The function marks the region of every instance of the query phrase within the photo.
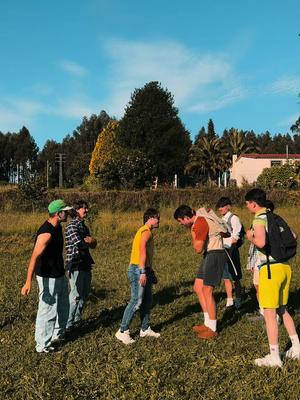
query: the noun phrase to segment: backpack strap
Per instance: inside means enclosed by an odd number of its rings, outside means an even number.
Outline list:
[[[268,279],[271,279],[271,272],[270,263],[271,265],[270,258],[270,254],[268,250],[268,246],[266,242],[265,248],[267,261],[267,263],[266,261],[267,267]],[[262,213],[259,215],[266,215],[267,217],[268,212],[264,212],[266,213]],[[267,238],[267,229],[266,231],[266,240]]]

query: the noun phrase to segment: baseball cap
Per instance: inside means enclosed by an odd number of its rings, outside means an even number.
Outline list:
[[[62,199],[58,199],[51,202],[48,207],[48,212],[51,214],[60,213],[58,212],[70,210],[73,208],[71,207],[66,205],[66,204]]]

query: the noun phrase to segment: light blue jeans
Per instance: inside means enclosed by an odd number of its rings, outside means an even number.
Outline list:
[[[91,286],[91,271],[85,271],[81,270],[79,271],[73,271],[70,273],[69,280],[70,286],[69,301],[70,305],[69,314],[67,325],[67,328],[69,328],[77,322],[81,321],[81,316],[82,310],[84,306],[85,301],[89,294]]]
[[[120,328],[122,332],[128,330],[130,323],[133,318],[136,311],[140,309],[141,329],[146,330],[149,326],[149,322],[150,312],[152,304],[152,284],[148,283],[144,286],[141,286],[139,282],[140,276],[138,265],[130,264],[128,270],[128,278],[130,282],[131,288],[131,298],[124,312]]]
[[[50,346],[52,340],[56,339],[64,333],[68,317],[69,310],[68,287],[67,278],[64,276],[57,278],[48,278],[37,276],[36,277],[39,289],[39,300],[35,331],[36,351],[40,352],[46,347]]]

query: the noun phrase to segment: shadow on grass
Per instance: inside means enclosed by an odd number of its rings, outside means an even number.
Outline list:
[[[74,341],[78,338],[82,337],[100,328],[107,328],[121,321],[126,305],[120,305],[122,306],[112,307],[102,310],[98,316],[84,321],[82,326],[69,335],[68,341]],[[255,289],[251,288],[244,292],[242,307],[238,312],[234,307],[226,309],[222,314],[222,316],[218,322],[218,328],[219,332],[235,324],[246,314],[253,314],[258,308]],[[164,288],[153,295],[153,306],[158,305],[163,306],[172,303],[180,298],[189,296],[193,294],[192,287],[193,281],[185,281],[185,282]],[[199,314],[201,310],[198,301],[185,307],[182,311],[175,314],[170,318],[157,324],[153,325],[154,329],[159,331],[164,327],[194,314]],[[289,308],[294,309],[300,308],[300,288],[290,294]],[[96,302],[106,297],[106,290],[93,291],[90,301]],[[221,302],[226,296],[225,292],[215,292],[214,296],[217,304]],[[180,293],[182,287],[191,287],[191,290],[186,290]],[[297,328],[297,332],[300,333],[300,323]],[[94,301],[92,296],[95,296]]]

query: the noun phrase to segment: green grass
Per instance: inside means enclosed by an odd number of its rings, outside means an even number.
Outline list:
[[[220,334],[216,340],[208,342],[200,341],[192,331],[192,326],[201,321],[198,302],[192,291],[193,281],[201,256],[194,254],[191,246],[189,233],[172,220],[172,210],[164,208],[161,212],[161,228],[155,231],[156,250],[155,257],[155,269],[160,281],[154,288],[154,305],[151,319],[153,328],[161,332],[161,337],[157,340],[149,338],[139,339],[131,346],[125,347],[115,339],[114,335],[119,326],[124,308],[129,298],[130,292],[126,274],[132,238],[140,223],[142,215],[138,212],[118,213],[102,212],[89,221],[89,226],[98,240],[98,247],[92,252],[96,263],[93,274],[93,289],[84,312],[85,325],[65,344],[60,354],[46,355],[36,354],[34,350],[34,324],[37,308],[37,288],[35,283],[29,300],[20,299],[20,289],[24,281],[33,243],[35,231],[45,218],[46,214],[26,214],[6,213],[1,215],[0,254],[0,394],[0,399],[151,399],[156,400],[179,399],[300,399],[300,363],[296,361],[286,361],[282,370],[261,369],[253,365],[253,359],[263,355],[269,350],[263,323],[250,323],[244,313],[253,311],[256,305],[251,286],[251,274],[244,269],[243,284],[245,288],[244,311],[241,315],[225,312],[225,295],[223,285],[215,292],[218,303]],[[295,314],[295,323],[300,324],[299,269],[299,255],[292,262],[294,272],[289,307]],[[300,232],[300,219],[297,208],[278,210],[290,223],[296,231]],[[280,346],[283,351],[289,344],[288,336],[281,325],[280,330]],[[247,228],[252,217],[244,210],[237,210]],[[139,321],[138,315],[134,320],[131,329],[134,336],[138,335]],[[247,245],[242,246],[242,261],[245,268]]]

